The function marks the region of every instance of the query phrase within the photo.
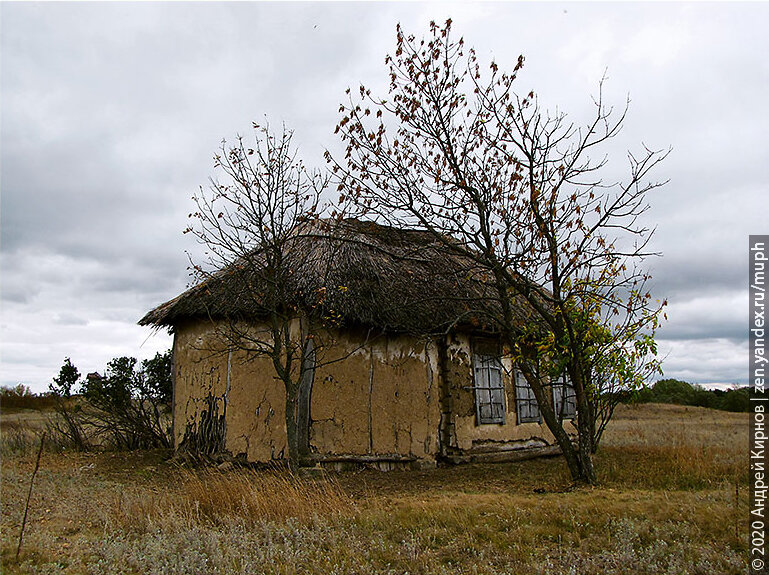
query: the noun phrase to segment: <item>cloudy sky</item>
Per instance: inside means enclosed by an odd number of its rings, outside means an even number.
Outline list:
[[[664,256],[649,262],[656,280],[655,295],[669,299],[669,320],[659,335],[666,376],[701,383],[744,383],[747,378],[747,235],[769,233],[769,116],[768,3],[762,3],[364,3],[4,3],[0,4],[1,141],[0,208],[1,354],[0,385],[28,384],[35,392],[44,390],[67,356],[84,372],[102,370],[112,357],[127,355],[145,358],[170,347],[171,337],[135,325],[146,311],[181,292],[188,283],[186,250],[199,254],[199,247],[183,233],[194,192],[213,174],[212,158],[222,138],[249,133],[252,120],[292,127],[306,163],[321,165],[323,149],[339,149],[333,131],[345,88],[363,83],[382,93],[387,80],[383,57],[393,51],[396,22],[419,36],[431,20],[454,19],[454,30],[485,59],[511,69],[520,53],[527,59],[518,81],[521,92],[536,91],[542,102],[579,118],[587,115],[600,78],[607,71],[606,97],[621,107],[628,94],[632,102],[625,130],[609,150],[614,171],[625,167],[625,151],[641,146],[674,149],[655,176],[671,181],[652,196],[649,219],[657,228],[654,245]]]

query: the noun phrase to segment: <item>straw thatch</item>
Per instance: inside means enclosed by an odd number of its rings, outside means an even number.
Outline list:
[[[281,247],[284,261],[279,270],[280,278],[275,284],[268,279],[261,254],[251,253],[170,301],[157,307],[142,318],[139,324],[172,327],[196,319],[260,320],[275,306],[296,311],[336,325],[360,325],[378,328],[385,331],[424,334],[444,332],[456,327],[493,332],[499,306],[496,293],[485,280],[486,276],[473,262],[454,253],[429,233],[395,228],[370,222],[349,219],[338,222],[322,220],[302,225]],[[517,304],[516,312],[522,324],[527,318],[526,307]]]

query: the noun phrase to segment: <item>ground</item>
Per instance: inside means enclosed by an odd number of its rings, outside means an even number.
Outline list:
[[[421,471],[378,472],[368,470],[330,474],[323,478],[293,478],[280,471],[241,469],[194,469],[181,464],[162,451],[121,453],[75,453],[44,451],[35,481],[19,561],[15,557],[24,507],[37,452],[29,428],[45,421],[38,413],[2,414],[2,573],[170,574],[225,573],[259,574],[328,573],[458,574],[539,573],[546,574],[661,573],[712,574],[745,573],[747,553],[747,450],[748,416],[699,408],[649,404],[620,408],[595,459],[601,485],[593,488],[572,488],[566,467],[558,457],[506,464],[476,464]]]

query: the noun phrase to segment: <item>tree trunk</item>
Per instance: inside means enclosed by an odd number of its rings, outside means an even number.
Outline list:
[[[316,357],[314,340],[308,338],[303,349],[302,358],[302,367],[297,395],[297,432],[298,458],[301,465],[311,465],[310,445],[311,399],[314,380],[315,363]]]
[[[287,439],[287,447],[288,451],[287,458],[290,470],[294,472],[299,468],[300,464],[299,434],[298,423],[298,390],[286,388],[285,418]]]
[[[572,478],[575,482],[580,483],[584,482],[581,460],[579,453],[571,439],[560,424],[556,423],[554,426],[548,425],[558,444],[566,461]],[[545,419],[543,411],[543,418]]]
[[[595,421],[593,407],[589,399],[590,396],[584,379],[580,378],[575,384],[575,389],[578,404],[577,423],[579,446],[579,451],[582,473],[582,478],[585,483],[592,484],[596,483],[596,477],[591,455],[594,453],[594,440]],[[578,365],[574,372],[578,375],[584,371],[577,371],[580,367]],[[576,380],[573,376],[572,381]]]
[[[573,481],[577,484],[593,485],[597,481],[593,465],[590,436],[584,433],[578,422],[578,437],[576,446],[560,425],[557,425],[554,435],[558,444],[561,448],[567,463]]]
[[[545,423],[552,433],[561,450],[569,468],[570,473],[575,482],[582,482],[582,468],[580,458],[577,450],[560,422],[556,419],[554,411],[550,405],[546,400],[545,393],[539,379],[529,367],[528,363],[524,361],[519,366],[530,386],[535,396]]]
[[[581,365],[578,361],[576,365],[571,365],[570,375],[575,391],[577,403],[577,419],[576,423],[578,435],[578,453],[580,465],[580,473],[578,478],[574,478],[576,482],[587,484],[595,484],[597,480],[591,456],[594,452],[594,439],[595,420],[593,408],[590,399],[587,382],[581,376],[584,372]]]
[[[567,463],[573,482],[580,484],[594,484],[596,479],[591,456],[592,435],[590,433],[588,408],[583,409],[584,401],[580,401],[577,427],[578,435],[577,447],[573,442],[564,428],[560,419],[556,417],[553,407],[547,400],[545,391],[539,379],[524,360],[520,365],[521,370],[529,383],[538,403],[542,417],[558,444]]]

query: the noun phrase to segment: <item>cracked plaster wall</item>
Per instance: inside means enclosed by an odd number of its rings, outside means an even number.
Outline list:
[[[435,345],[409,337],[382,338],[361,346],[364,337],[346,334],[334,334],[334,345],[324,351],[323,364],[315,370],[311,401],[310,443],[312,452],[327,455],[373,455],[433,458],[438,451],[438,359]],[[270,359],[263,357],[250,357],[243,351],[226,352],[226,346],[216,337],[216,323],[197,322],[177,327],[174,343],[175,373],[174,428],[177,447],[188,423],[195,423],[209,394],[220,399],[220,413],[226,408],[226,449],[234,455],[245,455],[249,461],[267,461],[285,456],[286,442],[285,417],[285,394],[282,382],[276,378]]]
[[[359,349],[360,340],[343,334],[338,336],[335,352],[339,357],[348,356],[342,361],[321,366],[316,370],[311,403],[311,450],[320,454],[402,456],[420,458],[433,458],[438,450],[437,437],[440,414],[438,405],[437,356],[435,345],[406,336],[381,338]]]
[[[449,424],[450,444],[463,452],[532,447],[553,443],[553,438],[545,424],[529,423],[517,425],[511,361],[505,357],[506,424],[476,425],[470,337],[463,335],[452,336],[447,342],[442,370],[436,343],[403,336],[377,339],[362,346],[363,337],[352,334],[335,334],[335,344],[324,351],[323,363],[315,371],[311,400],[310,449],[320,455],[398,456],[432,460],[439,452],[438,436],[441,418],[440,387],[447,396],[442,403],[452,411],[442,415]],[[286,448],[285,395],[282,382],[275,377],[271,361],[266,357],[249,358],[243,350],[229,354],[215,333],[215,324],[207,321],[177,327],[174,343],[175,365],[174,429],[176,446],[181,440],[187,423],[195,423],[209,393],[220,399],[219,411],[226,410],[226,449],[234,455],[243,455],[250,461],[267,461],[284,456]]]
[[[201,409],[208,394],[218,397],[220,414],[225,410],[226,434],[225,449],[235,456],[243,455],[250,461],[266,461],[282,457],[286,448],[285,417],[285,394],[282,382],[275,377],[271,361],[267,357],[251,357],[244,351],[227,352],[226,347],[216,334],[216,324],[209,322],[199,322],[177,327],[174,342],[175,388],[174,405],[174,421],[175,443],[177,448],[188,423],[194,423],[200,416]]]
[[[187,425],[196,425],[205,407],[205,398],[210,395],[216,398],[223,398],[226,389],[227,375],[227,358],[220,355],[212,355],[211,350],[218,347],[208,324],[199,323],[186,326],[176,330],[173,349],[174,361],[174,444],[178,447],[183,438]],[[218,402],[220,409],[224,407],[223,399]]]

